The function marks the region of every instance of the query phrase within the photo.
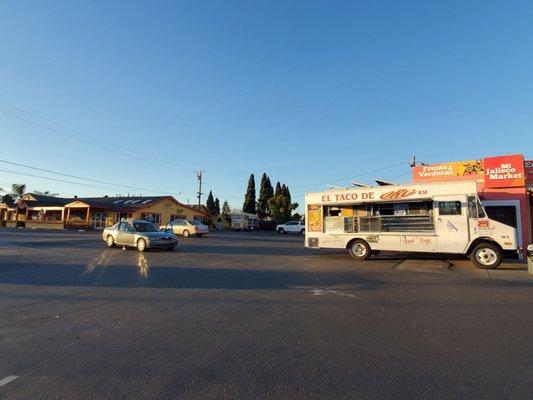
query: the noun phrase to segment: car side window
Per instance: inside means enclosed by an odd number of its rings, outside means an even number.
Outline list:
[[[132,225],[128,223],[124,222],[123,224],[122,222],[123,231],[126,232],[134,232],[134,229]]]

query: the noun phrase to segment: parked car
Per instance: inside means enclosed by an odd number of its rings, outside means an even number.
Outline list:
[[[133,220],[129,219],[120,222],[110,227],[104,229],[102,234],[103,240],[107,242],[108,247],[112,247],[116,245],[135,247],[142,252],[148,249],[155,248],[162,248],[172,250],[177,246],[178,238],[172,233],[159,231],[155,224],[142,220]]]
[[[181,235],[185,237],[189,237],[191,235],[195,235],[199,237],[209,233],[209,228],[205,225],[198,221],[194,220],[189,220],[177,219],[170,222],[164,229],[171,232],[176,235]]]
[[[277,225],[276,230],[279,234],[292,233],[305,234],[305,223],[301,221],[289,221],[288,223],[282,224]]]

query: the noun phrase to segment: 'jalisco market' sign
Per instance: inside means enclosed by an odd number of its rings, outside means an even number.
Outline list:
[[[485,176],[485,186],[489,188],[514,187],[518,187],[525,186],[525,172],[524,159],[522,155],[510,155],[508,156],[504,156],[485,158],[484,160]]]
[[[465,160],[467,161],[462,161],[425,165],[421,165],[413,167],[413,174],[412,181],[416,183],[421,182],[455,181],[464,180],[468,180],[483,179],[483,162],[480,160]]]

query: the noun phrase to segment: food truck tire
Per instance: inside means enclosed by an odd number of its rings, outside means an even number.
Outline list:
[[[499,247],[493,244],[486,242],[482,242],[475,246],[470,253],[469,257],[472,263],[479,268],[484,269],[493,269],[497,268],[500,264],[502,259],[502,253]]]
[[[348,247],[349,249],[349,253],[354,259],[359,260],[365,260],[370,257],[372,253],[371,249],[369,245],[365,240],[361,239],[356,239],[350,242]]]

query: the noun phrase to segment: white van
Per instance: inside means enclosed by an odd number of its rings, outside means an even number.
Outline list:
[[[391,185],[356,189],[336,190],[306,194],[306,248],[346,248],[355,259],[363,260],[380,251],[390,251],[459,254],[468,255],[473,263],[480,268],[489,269],[496,268],[500,263],[504,252],[518,252],[516,228],[489,219],[477,195],[476,182],[450,182],[399,186]]]

